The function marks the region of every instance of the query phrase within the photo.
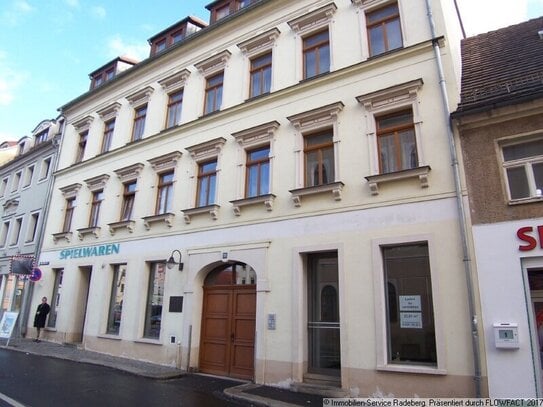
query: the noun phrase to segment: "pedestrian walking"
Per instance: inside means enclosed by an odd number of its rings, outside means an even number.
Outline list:
[[[38,305],[34,320],[34,325],[37,329],[37,334],[35,342],[40,342],[40,333],[41,329],[45,327],[45,324],[47,316],[50,311],[50,307],[47,303],[47,298],[43,296],[41,304]]]

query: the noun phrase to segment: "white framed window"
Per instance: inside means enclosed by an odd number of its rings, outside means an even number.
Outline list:
[[[11,192],[15,192],[19,190],[20,185],[22,176],[22,171],[17,171],[19,172],[15,173],[12,183],[11,190]]]
[[[52,157],[47,157],[42,160],[40,167],[39,177],[38,179],[39,181],[43,181],[47,179],[48,178],[52,168],[51,169],[52,163]]]
[[[2,225],[0,232],[0,247],[4,247],[5,246],[7,242],[7,239],[9,232],[11,220],[7,220],[3,222]]]
[[[205,80],[203,111],[203,115],[204,115],[221,110],[225,107],[223,101],[223,96],[225,69],[227,63],[231,55],[230,51],[226,50],[194,65]]]
[[[26,188],[30,186],[32,182],[33,176],[34,176],[35,164],[28,166],[25,170],[24,176],[23,187],[24,188]]]
[[[10,246],[14,246],[17,245],[20,237],[20,234],[23,221],[23,217],[18,217],[20,218],[15,218],[14,222],[13,229],[11,233],[9,244]]]
[[[372,264],[374,279],[375,300],[376,342],[377,370],[443,375],[446,373],[442,328],[436,310],[434,299],[439,297],[437,278],[431,270],[437,259],[433,251],[433,239],[431,235],[422,235],[376,239],[372,241]]]
[[[0,197],[2,197],[5,195],[7,188],[9,180],[9,177],[4,177],[6,178],[3,178],[0,184]]]
[[[514,202],[521,202],[526,200],[541,199],[543,188],[543,135],[538,135],[540,136],[500,142],[502,163],[509,201]]]
[[[35,241],[37,233],[39,222],[40,216],[40,212],[35,212],[30,214],[29,220],[28,222],[25,240],[25,243],[30,243]]]

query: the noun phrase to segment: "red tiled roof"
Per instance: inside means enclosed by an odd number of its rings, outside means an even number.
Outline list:
[[[474,110],[485,110],[499,105],[512,103],[543,96],[543,42],[538,33],[543,30],[543,16],[525,22],[468,38],[462,41],[462,62],[461,101],[454,115],[464,114]]]

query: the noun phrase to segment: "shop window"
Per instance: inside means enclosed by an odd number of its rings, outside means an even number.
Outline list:
[[[127,268],[125,264],[114,265],[111,286],[108,317],[106,334],[118,335],[120,331],[125,284],[126,272]]]
[[[437,359],[431,277],[428,247],[427,242],[381,247],[384,272],[384,284],[386,305],[387,345],[387,363],[392,365],[401,364],[417,364],[437,366]]]
[[[509,200],[513,201],[529,199],[532,198],[541,199],[543,187],[543,138],[525,140],[521,142],[502,146],[503,162],[503,166],[509,194]]]
[[[151,263],[148,286],[144,330],[144,337],[147,338],[158,339],[160,336],[161,322],[163,306],[165,274],[165,263]]]
[[[53,269],[54,285],[53,294],[51,302],[51,309],[49,314],[47,326],[51,328],[55,328],[59,310],[60,310],[60,300],[62,291],[63,269]]]

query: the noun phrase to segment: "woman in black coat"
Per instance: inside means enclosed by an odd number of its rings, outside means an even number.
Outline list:
[[[47,303],[47,297],[42,297],[42,303],[38,305],[34,320],[34,325],[37,329],[37,336],[34,342],[40,342],[40,330],[45,327],[45,324],[47,316],[50,311],[50,307]]]

